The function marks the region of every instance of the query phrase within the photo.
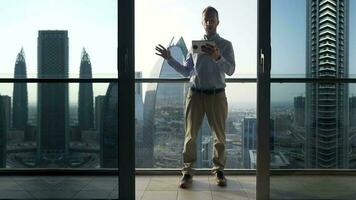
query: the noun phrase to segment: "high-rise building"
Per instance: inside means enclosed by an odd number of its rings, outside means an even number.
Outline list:
[[[12,123],[12,127],[16,129],[20,129],[24,130],[26,128],[28,120],[28,104],[27,83],[14,83],[13,92],[13,104]],[[27,78],[26,67],[25,56],[23,47],[17,57],[15,65],[14,77],[15,79],[20,78]]]
[[[356,96],[353,96],[349,98],[349,121],[350,127],[351,129],[355,129],[356,127]]]
[[[94,117],[93,90],[92,83],[81,83],[79,84],[78,107],[78,119],[79,127],[81,131],[84,130],[93,129],[94,127]],[[81,58],[80,71],[80,78],[87,79],[91,79],[92,77],[92,69],[90,59],[88,53],[83,49]]]
[[[182,162],[181,154],[183,146],[184,136],[184,107],[185,87],[185,83],[148,83],[144,104],[144,126],[143,130],[142,141],[137,144],[142,154],[140,157],[144,158],[142,163],[138,163],[138,167],[176,167],[181,166]],[[162,78],[182,78],[182,75],[177,72],[168,64],[166,60],[160,58],[153,69],[151,77]],[[171,55],[179,62],[183,63],[188,52],[183,39],[181,37],[176,44],[171,43],[170,48]]]
[[[242,136],[242,155],[243,167],[246,168],[251,168],[252,164],[251,164],[255,158],[250,157],[253,156],[252,151],[255,151],[257,146],[257,118],[247,117],[243,119]],[[272,153],[274,151],[275,141],[275,121],[276,120],[270,119],[270,139],[269,144],[270,142],[270,149]]]
[[[295,126],[304,127],[305,123],[305,97],[301,96],[296,96],[298,97],[294,97],[294,124]]]
[[[135,83],[135,94],[137,94],[142,97],[142,83]],[[135,72],[135,78],[142,78],[142,72]]]
[[[257,140],[257,139],[256,118],[244,118],[243,122],[242,139],[242,159],[244,168],[250,168],[250,159],[249,150],[256,150]]]
[[[103,168],[118,168],[118,128],[119,124],[118,119],[118,83],[110,83],[106,93],[103,106],[102,123],[103,123],[102,128],[100,132],[100,166]]]
[[[99,95],[95,97],[95,129],[99,131],[99,133],[102,128],[102,120],[103,108],[105,97],[105,95]]]
[[[307,83],[306,88],[306,137],[305,152],[306,150],[305,165],[306,168],[347,168],[348,166],[348,103],[348,89],[347,84],[341,83]],[[307,48],[306,57],[306,74],[307,78],[347,78],[349,70],[348,64],[349,12],[349,0],[307,0],[307,39],[306,44]]]
[[[4,96],[0,96],[0,97],[2,100],[3,107],[5,114],[5,121],[7,129],[7,130],[10,129],[11,125],[11,97],[6,95],[2,95]]]
[[[142,83],[135,83],[135,143],[136,147],[139,147],[143,142],[143,121],[144,123],[143,116],[143,106],[142,87]],[[135,159],[136,157],[136,166],[138,167],[142,167],[142,165],[145,161],[146,158],[141,155],[144,155],[143,148],[136,148],[135,155],[136,153]],[[142,72],[135,72],[135,78],[142,78]]]
[[[39,158],[46,159],[59,159],[68,155],[69,137],[69,113],[68,90],[68,83],[38,83],[38,132],[37,136],[38,154]],[[50,31],[39,31],[38,42],[38,78],[50,78],[64,79],[68,78],[68,31],[48,30]]]
[[[2,168],[6,167],[6,149],[7,131],[7,127],[5,111],[2,97],[0,94],[0,168]]]

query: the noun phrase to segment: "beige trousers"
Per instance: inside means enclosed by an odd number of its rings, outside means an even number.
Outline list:
[[[212,131],[214,140],[213,147],[213,168],[212,170],[214,174],[219,170],[223,170],[225,165],[226,159],[226,153],[225,122],[227,117],[228,107],[226,96],[225,92],[221,92],[216,94],[208,94],[193,92],[190,89],[186,98],[185,117],[185,138],[183,152],[183,159],[184,165],[182,169],[182,174],[187,174],[194,175],[193,165],[196,160],[196,140],[198,132],[202,124],[203,119],[205,114],[206,114],[208,121],[210,127]]]

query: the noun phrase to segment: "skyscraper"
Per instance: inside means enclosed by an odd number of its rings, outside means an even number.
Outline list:
[[[102,124],[103,122],[102,128],[100,136],[100,166],[103,168],[118,168],[118,128],[119,124],[118,119],[118,83],[114,83],[110,83],[105,96],[103,107]]]
[[[38,132],[37,136],[38,148],[38,157],[47,159],[49,157],[55,159],[59,159],[68,154],[69,136],[69,113],[68,90],[68,83],[38,83]],[[38,78],[50,78],[64,79],[68,78],[68,31],[50,31],[39,31],[38,42]]]
[[[181,166],[182,163],[181,154],[183,146],[184,134],[184,108],[185,84],[181,83],[150,83],[147,87],[144,103],[144,121],[143,136],[141,137],[141,142],[138,143],[138,147],[142,153],[143,163],[140,163],[139,167],[176,167]],[[166,60],[160,58],[153,69],[151,77],[168,78],[181,78],[183,77],[169,65]],[[170,46],[171,55],[178,61],[183,63],[187,54],[187,50],[183,38],[180,38],[173,46],[172,42]]]
[[[347,84],[333,83],[307,83],[306,90],[306,123],[306,142],[305,146],[306,150],[305,168],[347,168],[348,164],[348,91]],[[347,0],[307,0],[307,42],[306,40],[307,51],[306,74],[308,78],[347,78],[349,69],[348,64],[349,1]]]
[[[2,100],[3,107],[5,114],[5,119],[6,119],[5,121],[7,129],[7,130],[10,129],[11,125],[11,97],[6,95],[2,95],[4,96],[0,96],[0,97]]]
[[[102,128],[102,120],[103,108],[105,97],[105,95],[99,95],[95,97],[95,129],[99,131],[99,133]]]
[[[250,161],[251,163],[249,152],[250,150],[254,150],[256,149],[257,135],[256,122],[256,118],[244,118],[243,122],[242,139],[242,156],[243,164],[244,168],[250,168]]]
[[[294,97],[294,125],[301,127],[304,127],[305,123],[305,97],[301,96],[296,96],[298,97]]]
[[[350,128],[353,129],[355,129],[356,127],[356,96],[353,96],[349,98],[349,110],[350,114],[349,119]]]
[[[255,155],[251,152],[253,151],[255,152],[257,145],[257,127],[256,125],[257,119],[253,117],[247,117],[243,119],[242,136],[242,155],[243,167],[246,168],[251,168],[253,162],[255,162],[255,158],[250,157]],[[270,119],[270,142],[269,140],[270,145],[271,155],[275,154],[274,153],[274,146],[275,146],[274,142],[276,133],[275,132],[275,121],[274,119]]]
[[[136,154],[135,159],[136,157],[136,166],[141,167],[147,158],[143,157],[144,153],[144,149],[143,148],[139,148],[140,146],[143,142],[143,121],[144,123],[143,116],[143,106],[142,87],[142,83],[135,83],[135,143],[136,147],[138,147],[135,152]],[[142,78],[142,72],[135,72],[135,78]]]
[[[7,131],[6,118],[4,106],[2,97],[0,94],[0,168],[2,168],[6,167],[6,149]]]
[[[92,83],[81,83],[79,84],[78,109],[78,121],[80,130],[84,130],[93,129],[94,127],[94,123],[93,92]],[[90,59],[88,54],[85,50],[83,47],[83,49],[81,58],[80,71],[80,78],[88,79],[92,78],[92,71]]]
[[[28,120],[28,100],[27,87],[27,83],[14,83],[13,94],[13,102],[12,127],[16,129],[20,129],[24,130],[26,128]],[[25,56],[23,48],[22,48],[20,52],[17,56],[17,57],[15,65],[14,77],[15,79],[20,78],[27,78],[26,67]]]

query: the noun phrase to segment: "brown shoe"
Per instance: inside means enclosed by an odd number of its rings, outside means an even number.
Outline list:
[[[227,185],[227,181],[223,173],[223,171],[217,171],[215,175],[215,180],[217,185],[220,186],[225,186]]]
[[[192,175],[186,174],[184,174],[181,179],[180,182],[180,183],[179,187],[185,189],[191,187],[193,179],[192,181]]]

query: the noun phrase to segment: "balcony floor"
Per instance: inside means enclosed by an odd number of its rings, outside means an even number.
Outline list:
[[[112,176],[0,176],[0,199],[118,199],[118,177]],[[180,176],[174,175],[136,175],[136,199],[139,200],[227,200],[252,200],[256,198],[256,177],[248,175],[227,175],[228,187],[221,187],[215,186],[213,175],[194,175],[192,188],[188,189],[182,189],[178,188]],[[275,176],[271,177],[271,191],[273,199],[356,199],[356,176],[299,176],[292,176]]]
[[[255,193],[256,181],[255,176],[238,176],[226,175],[228,185],[225,187],[220,187],[215,184],[213,175],[197,175],[193,177],[193,184],[191,188],[187,189],[181,189],[178,187],[180,176],[136,176],[136,200],[155,200],[159,199],[170,200],[232,200],[242,200],[255,199],[256,197]]]

